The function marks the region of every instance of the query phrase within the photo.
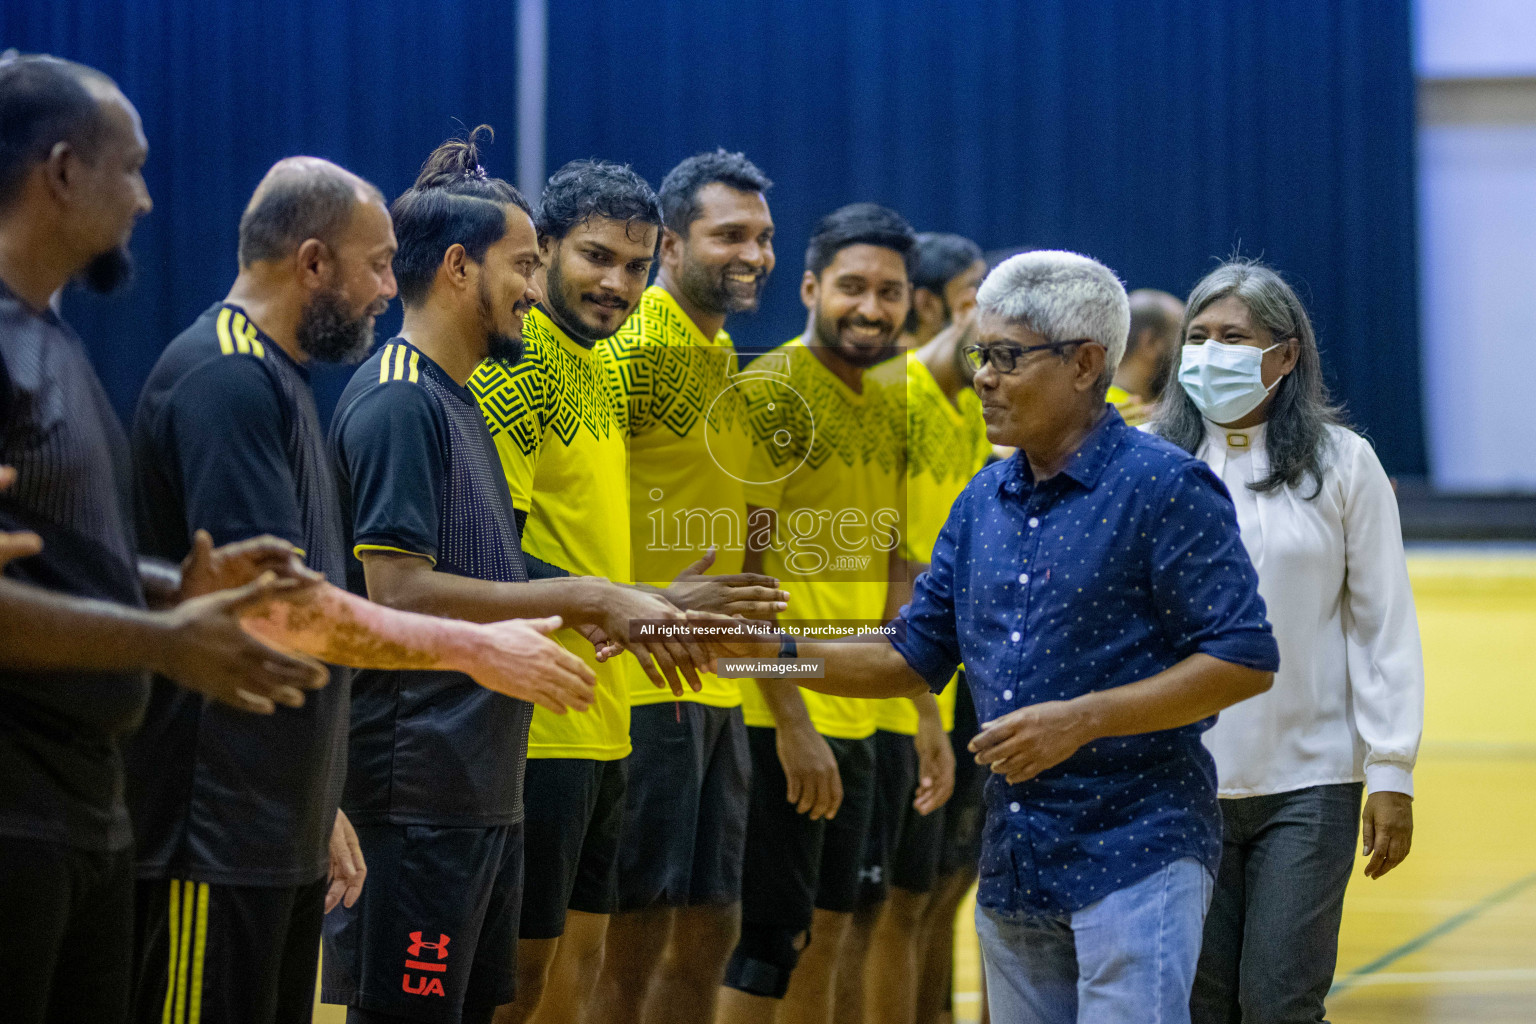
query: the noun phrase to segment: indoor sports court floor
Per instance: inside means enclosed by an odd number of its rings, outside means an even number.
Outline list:
[[[1536,719],[1536,549],[1467,547],[1416,548],[1409,557],[1425,651],[1427,682],[1425,738],[1416,775],[1416,836],[1411,858],[1387,877],[1372,883],[1356,873],[1347,895],[1337,978],[1328,1016],[1336,1024],[1509,1024],[1536,1019]],[[974,932],[961,927],[957,963],[957,1024],[976,1020],[978,962]],[[315,1017],[317,1024],[342,1024],[338,1007],[324,1007]]]

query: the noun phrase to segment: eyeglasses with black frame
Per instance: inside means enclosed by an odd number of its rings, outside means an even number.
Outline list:
[[[973,372],[979,372],[989,361],[996,371],[1003,374],[1014,372],[1022,356],[1033,352],[1050,350],[1057,351],[1076,345],[1095,342],[1090,339],[1076,339],[1028,346],[1023,346],[1012,343],[974,344],[963,347],[962,353]]]

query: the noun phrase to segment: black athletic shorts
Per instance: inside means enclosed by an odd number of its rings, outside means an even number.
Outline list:
[[[327,883],[324,879],[307,885],[274,887],[213,884],[183,878],[143,879],[138,882],[135,927],[133,1018],[139,1024],[159,1024],[166,1019],[196,1024],[204,1019],[232,1024],[275,1024],[308,1019],[314,1000],[316,959]]]
[[[541,759],[528,760],[524,797],[526,854],[525,865],[525,895],[519,937],[526,939],[554,939],[563,934],[567,909],[594,914],[612,914],[617,906],[617,860],[625,797],[627,760]]]
[[[786,800],[787,781],[776,751],[776,729],[750,726],[747,730],[753,769],[743,880],[743,924],[781,928],[798,933],[810,928],[813,908],[846,913],[856,909],[860,864],[872,807],[875,757],[873,736],[862,740],[826,739],[838,763],[844,795],[841,806],[832,821],[813,821]]]
[[[915,894],[931,891],[937,874],[944,833],[945,807],[925,816],[912,807],[919,779],[919,764],[913,736],[878,730],[875,736],[876,751],[875,796],[860,876],[859,907],[873,907],[884,901],[892,885]]]
[[[954,727],[950,735],[956,763],[954,793],[946,805],[938,871],[945,877],[963,869],[975,874],[979,862],[982,828],[985,818],[983,791],[990,770],[975,762],[975,756],[967,746],[980,729],[963,668],[959,676]]]
[[[322,999],[406,1019],[430,1022],[458,1022],[463,1016],[488,1015],[494,1007],[511,1002],[515,994],[516,947],[523,878],[523,826],[445,827],[382,824],[356,826],[368,871],[361,896],[351,909],[339,905],[325,918]],[[313,952],[309,968],[313,985]]]
[[[131,981],[134,883],[132,848],[112,852],[90,851],[46,841],[0,836],[0,994],[0,1018],[10,1024],[68,1024],[84,1021],[118,1024],[126,1020]]]
[[[633,707],[631,714],[632,753],[629,758],[627,789],[618,858],[618,911],[634,911],[660,906],[731,905],[740,900],[751,768],[741,708],[718,708],[689,701]]]

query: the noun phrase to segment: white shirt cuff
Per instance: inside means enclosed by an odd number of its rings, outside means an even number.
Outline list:
[[[1413,781],[1411,769],[1389,762],[1379,762],[1365,767],[1367,794],[1383,791],[1399,792],[1413,797]]]

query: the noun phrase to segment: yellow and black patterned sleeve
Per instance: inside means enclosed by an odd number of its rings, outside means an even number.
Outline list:
[[[619,332],[597,343],[597,354],[615,399],[616,408],[627,437],[633,437],[651,427],[653,402],[655,391],[655,347],[649,338],[642,314],[646,312],[643,308],[629,318]]]
[[[500,458],[515,508],[527,512],[531,507],[534,476],[551,410],[549,404],[553,394],[548,381],[548,355],[553,339],[534,327],[534,317],[524,320],[524,356],[514,366],[488,360],[477,369],[468,384],[479,403]]]

